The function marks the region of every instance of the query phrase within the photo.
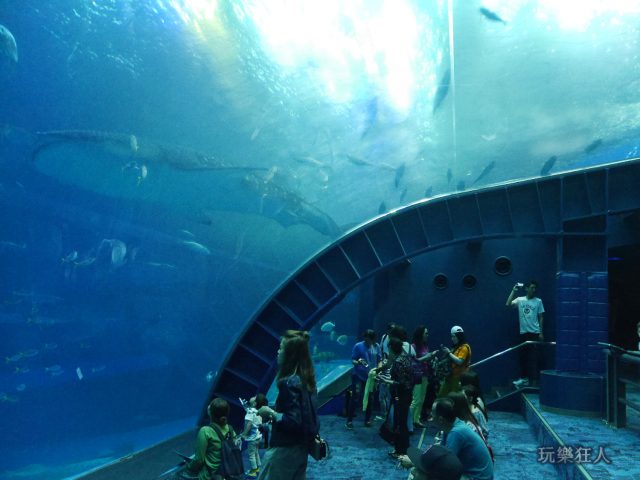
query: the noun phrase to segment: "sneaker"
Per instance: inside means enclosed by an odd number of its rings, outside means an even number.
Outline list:
[[[350,430],[353,430],[353,423],[351,421],[347,421],[349,422],[346,422],[345,427]]]
[[[520,378],[520,379],[513,381],[512,384],[517,388],[521,388],[529,385],[529,380],[525,378]]]

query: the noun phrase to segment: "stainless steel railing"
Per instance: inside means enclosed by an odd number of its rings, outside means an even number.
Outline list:
[[[543,345],[550,345],[555,346],[557,342],[532,341],[526,341],[514,346],[500,352],[494,354],[486,358],[472,364],[470,367],[476,367],[489,361],[502,356],[506,354],[528,345],[532,345],[536,344]]]
[[[627,422],[627,407],[631,408],[636,411],[640,412],[640,403],[631,400],[627,395],[627,386],[640,387],[640,383],[637,378],[632,378],[629,374],[629,370],[633,371],[633,367],[625,367],[624,365],[635,365],[640,367],[640,352],[634,351],[629,351],[615,345],[602,342],[598,342],[598,345],[605,347],[603,351],[606,355],[607,368],[606,383],[606,422],[618,428],[625,427]]]

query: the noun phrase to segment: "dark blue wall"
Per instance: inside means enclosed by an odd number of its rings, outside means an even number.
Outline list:
[[[461,244],[429,252],[414,259],[409,267],[397,267],[377,278],[376,299],[385,299],[377,305],[375,323],[377,331],[382,332],[388,322],[393,321],[405,325],[410,335],[415,327],[421,323],[427,325],[430,331],[430,349],[438,348],[440,344],[450,344],[450,326],[459,325],[464,328],[473,353],[472,363],[518,343],[518,312],[504,305],[514,283],[535,279],[539,282],[539,297],[543,300],[546,311],[544,328],[546,340],[555,340],[555,322],[554,303],[556,260],[556,241],[552,239],[516,239],[486,240],[479,244]],[[518,375],[517,352],[512,352],[499,359],[478,367],[484,385],[503,385]],[[494,263],[499,256],[508,256],[512,261],[512,272],[507,275],[495,274]],[[433,277],[441,272],[448,277],[449,283],[447,289],[436,289],[433,284]],[[463,288],[462,279],[465,274],[473,274],[477,280],[476,287],[470,290]]]

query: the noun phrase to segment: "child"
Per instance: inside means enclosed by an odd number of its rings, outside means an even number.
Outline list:
[[[262,435],[259,429],[259,427],[263,421],[257,412],[260,407],[268,405],[265,394],[258,394],[250,399],[248,403],[243,404],[246,412],[244,429],[241,436],[247,443],[249,459],[251,469],[247,472],[247,476],[254,478],[258,476],[261,464],[259,450],[260,443],[262,439]]]

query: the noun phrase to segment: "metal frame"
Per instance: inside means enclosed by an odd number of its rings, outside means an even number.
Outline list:
[[[235,408],[239,408],[238,397],[269,389],[276,372],[276,356],[282,332],[287,329],[310,329],[350,291],[372,276],[420,254],[464,242],[499,238],[532,237],[576,240],[586,238],[605,239],[608,233],[608,216],[640,209],[640,159],[633,159],[544,177],[540,177],[426,199],[389,212],[355,228],[315,255],[283,282],[250,319],[234,344],[230,345],[201,412],[200,423],[207,423],[206,406],[212,397],[223,397]]]

